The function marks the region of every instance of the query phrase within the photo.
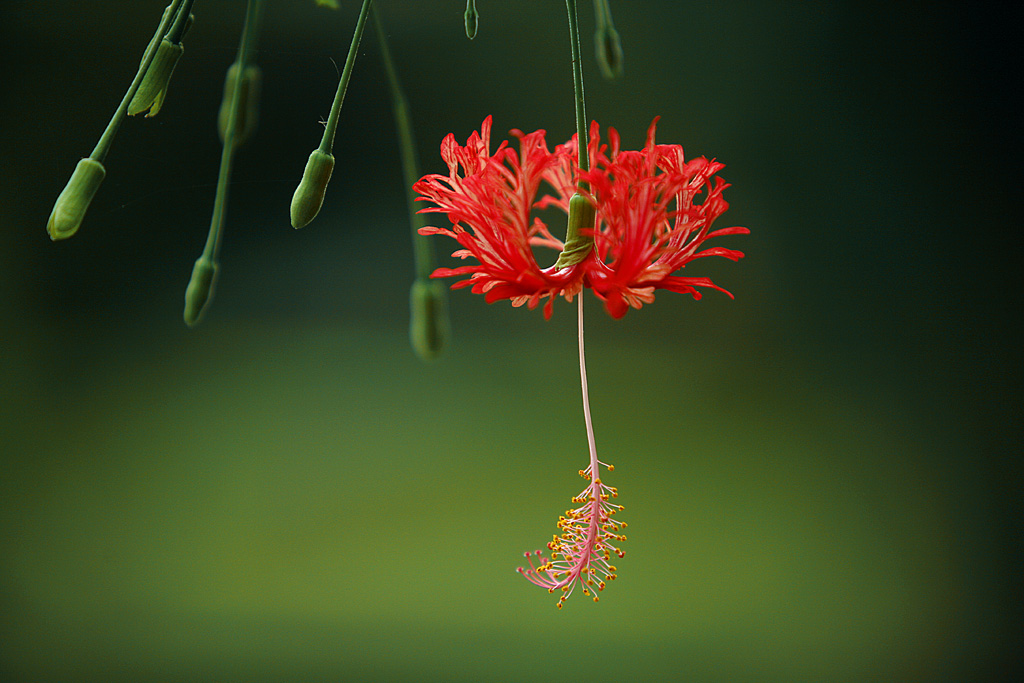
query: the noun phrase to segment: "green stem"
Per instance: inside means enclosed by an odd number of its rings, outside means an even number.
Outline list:
[[[595,10],[595,24],[596,32],[599,32],[603,29],[609,27],[613,28],[610,8],[608,0],[594,0]]]
[[[332,152],[334,138],[342,105],[356,57],[372,0],[363,0],[363,2],[355,30],[332,107],[319,148],[323,152],[328,154]]]
[[[167,34],[166,37],[170,42],[176,44],[180,43],[189,17],[194,0],[184,0],[184,4],[177,14],[173,24]]]
[[[233,156],[235,148],[234,140],[237,130],[236,120],[242,85],[244,78],[238,77],[234,85],[223,144],[221,159],[217,182],[213,213],[210,227],[202,255],[205,259],[215,262],[219,253],[223,225],[224,221]],[[262,0],[248,0],[238,55],[239,74],[243,74],[258,31],[259,20],[262,13]]]
[[[419,178],[419,168],[415,142],[408,110],[408,104],[396,72],[388,44],[385,31],[376,8],[373,11],[374,24],[390,88],[402,162],[404,186],[406,190],[412,235],[417,279],[427,280],[436,267],[436,260],[432,244],[418,233],[418,229],[427,223],[422,215],[417,213],[416,194],[411,188]]]
[[[165,13],[145,51],[137,73],[124,97],[93,150],[89,158],[102,163],[107,154],[121,123],[124,119],[128,106],[138,89],[156,53],[158,45],[166,32],[180,5],[183,0],[173,0],[169,11]]]
[[[574,88],[576,122],[578,145],[578,163],[580,171],[584,172],[589,170],[588,136],[586,128],[585,104],[582,67],[580,52],[580,39],[577,16],[576,0],[566,0],[570,35]],[[590,188],[586,182],[579,180],[577,185],[580,190],[585,192]]]

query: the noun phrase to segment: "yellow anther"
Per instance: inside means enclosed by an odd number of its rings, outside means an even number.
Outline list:
[[[599,600],[598,596],[595,595],[593,598],[593,600],[594,602],[598,602]]]
[[[609,472],[613,472],[615,468],[613,467],[615,466],[610,464],[606,466]]]

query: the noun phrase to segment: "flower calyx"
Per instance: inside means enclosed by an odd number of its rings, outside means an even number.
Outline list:
[[[555,264],[555,268],[559,270],[575,265],[583,261],[592,250],[594,245],[595,211],[594,206],[588,198],[580,193],[575,193],[571,198],[569,204],[566,239],[562,250]]]

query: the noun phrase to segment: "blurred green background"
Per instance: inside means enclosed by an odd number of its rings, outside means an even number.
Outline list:
[[[237,156],[216,301],[199,329],[180,322],[184,288],[208,227],[220,149],[214,125],[224,70],[234,57],[244,2],[201,2],[164,109],[154,120],[126,122],[106,162],[108,176],[77,236],[51,244],[44,229],[49,211],[79,157],[88,154],[129,82],[164,2],[4,1],[0,6],[0,155],[0,444],[0,679],[7,681],[515,681],[565,679],[720,681],[994,681],[1019,664],[1020,488],[1020,279],[1010,207],[1019,199],[1019,118],[1008,102],[1020,72],[1005,50],[1021,11],[969,3],[615,1],[611,5],[625,49],[625,79],[605,83],[593,61],[593,6],[580,2],[589,117],[619,129],[626,147],[639,147],[651,118],[660,114],[659,139],[725,162],[731,208],[720,224],[750,226],[752,236],[722,240],[748,254],[740,263],[701,261],[691,267],[737,294],[735,302],[711,291],[700,303],[662,291],[654,304],[612,322],[589,296],[588,356],[597,444],[628,511],[627,555],[599,605],[574,597],[565,608],[515,574],[523,551],[542,546],[578,488],[587,450],[580,412],[573,307],[560,304],[552,320],[460,291],[451,296],[454,339],[443,359],[419,363],[406,341],[411,251],[393,122],[376,39],[366,35],[337,132],[335,172],[321,217],[298,233],[288,226],[288,202],[326,118],[360,3],[330,13],[307,2],[269,2],[258,58],[265,75],[260,130]],[[462,2],[380,1],[415,119],[423,172],[443,170],[437,143],[450,131],[462,140],[491,113],[496,130],[546,128],[552,145],[574,132],[564,3],[480,1],[481,29],[472,43],[462,33]]]

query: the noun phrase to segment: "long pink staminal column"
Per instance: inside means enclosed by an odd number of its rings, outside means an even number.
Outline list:
[[[550,559],[545,558],[540,550],[525,553],[529,566],[528,570],[521,567],[517,570],[534,584],[548,588],[549,592],[562,591],[558,604],[559,609],[579,584],[584,595],[603,590],[607,581],[616,578],[616,567],[608,563],[612,552],[621,557],[625,554],[612,544],[611,540],[624,541],[626,537],[619,533],[627,524],[611,519],[624,508],[608,501],[617,496],[617,490],[604,484],[599,477],[601,464],[611,472],[614,468],[598,460],[590,410],[585,358],[583,316],[583,293],[579,292],[578,323],[580,370],[584,416],[588,441],[590,462],[585,470],[580,470],[579,474],[592,482],[573,501],[581,506],[559,517],[558,526],[563,532],[548,543]],[[539,564],[534,564],[535,555]],[[599,600],[594,593],[594,602]]]

